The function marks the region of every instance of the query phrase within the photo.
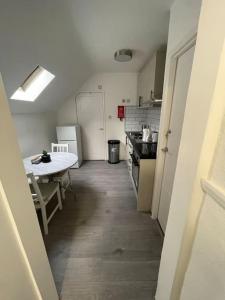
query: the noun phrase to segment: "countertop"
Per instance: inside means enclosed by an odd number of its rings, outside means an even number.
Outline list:
[[[133,136],[133,132],[125,132],[130,141],[134,148],[141,160],[142,159],[156,159],[157,151],[157,143],[149,142],[144,142],[140,139],[134,138]]]

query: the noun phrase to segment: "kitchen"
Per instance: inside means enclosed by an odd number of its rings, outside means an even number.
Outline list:
[[[155,170],[157,155],[157,146],[159,131],[161,109],[163,88],[165,67],[166,53],[165,47],[156,51],[145,66],[141,70],[138,77],[138,97],[139,101],[138,106],[126,106],[125,128],[126,136],[126,146],[128,170],[132,181],[137,199],[137,209],[140,211],[151,212]]]
[[[57,299],[57,294],[63,299],[141,299],[154,299],[157,284],[161,253],[166,228],[186,101],[195,45],[195,38],[185,41],[185,47],[175,52],[171,38],[176,22],[169,21],[169,11],[173,1],[142,1],[117,1],[109,4],[102,0],[84,1],[57,1],[53,10],[51,1],[41,2],[30,1],[29,5],[22,0],[22,4],[7,4],[1,12],[2,48],[0,59],[1,71],[6,92],[2,89],[1,99],[5,98],[10,107],[3,106],[5,124],[12,117],[11,132],[15,131],[12,146],[7,147],[19,160],[14,170],[11,159],[1,162],[6,171],[10,165],[11,179],[8,171],[1,174],[8,188],[10,180],[16,185],[15,174],[20,172],[17,185],[27,188],[25,197],[22,188],[17,190],[21,202],[15,202],[14,214],[25,221],[21,227],[30,232],[25,237],[31,258],[36,249],[40,249],[42,260],[38,265],[37,286],[41,286],[46,296],[50,290],[53,296],[45,298]],[[34,211],[41,208],[31,189],[29,180],[24,171],[31,171],[32,167],[34,185],[57,186],[58,204],[53,218],[50,212],[43,230],[43,217]],[[30,87],[37,70],[50,74],[51,82],[36,100],[14,99],[17,89],[25,93]],[[116,141],[120,148],[116,161],[110,161],[109,141]],[[180,21],[178,7],[181,3],[176,0],[173,9],[176,19]],[[178,71],[171,80],[170,63],[171,56],[173,60],[173,69]],[[67,185],[54,174],[67,176]],[[38,155],[41,164],[34,165],[31,160]],[[181,0],[182,10],[186,12],[186,0]],[[11,140],[2,132],[4,144]],[[167,93],[168,87],[175,86],[174,93]],[[58,156],[57,169],[50,170]],[[43,172],[34,174],[39,167]],[[164,174],[164,161],[168,172]],[[194,5],[193,12],[199,13]],[[66,149],[62,154],[62,144]],[[59,149],[59,153],[55,153],[54,148]],[[41,276],[44,269],[46,277]],[[24,38],[29,36],[29,42]],[[14,30],[18,25],[18,32]]]
[[[166,54],[166,47],[165,45],[156,50],[138,74],[132,73],[97,74],[84,83],[75,99],[76,106],[74,107],[74,97],[68,100],[58,112],[58,126],[66,126],[77,121],[81,127],[83,155],[84,160],[108,160],[108,140],[117,138],[120,142],[120,159],[127,161],[129,173],[132,175],[132,171],[139,179],[139,171],[134,171],[138,168],[133,163],[133,169],[130,155],[133,150],[129,147],[138,148],[138,161],[142,155],[141,166],[144,162],[150,166],[145,170],[146,174],[140,176],[143,180],[142,186],[148,186],[148,190],[142,190],[143,198],[149,198],[144,200],[142,205],[138,201],[138,210],[143,211],[150,212],[151,208],[154,178],[154,173],[156,162],[157,143],[160,121]],[[148,142],[141,143],[142,127],[150,127],[149,140],[153,135],[154,139],[153,144]],[[116,112],[120,106],[125,107],[124,114],[125,119],[120,119]],[[134,181],[134,191],[137,195],[137,187],[138,183]],[[137,138],[132,133],[140,134]],[[74,120],[74,109],[77,117]],[[119,62],[122,66],[125,62]],[[131,59],[128,63],[133,63]],[[147,185],[143,182],[147,180]],[[133,180],[133,175],[130,179]]]
[[[70,282],[78,285],[76,291],[71,292],[79,298],[82,294],[85,285],[87,294],[93,294],[92,287],[87,269],[90,262],[93,269],[93,276],[99,276],[99,273],[104,272],[106,280],[108,276],[112,276],[113,287],[109,287],[111,293],[128,293],[129,288],[124,284],[120,289],[116,287],[118,274],[126,281],[130,275],[125,268],[140,269],[136,274],[132,270],[132,282],[142,281],[148,283],[152,282],[146,290],[146,297],[154,291],[155,287],[163,238],[157,222],[151,219],[151,207],[157,148],[157,132],[159,128],[161,106],[159,93],[156,100],[150,98],[152,88],[154,92],[154,83],[149,84],[151,74],[157,72],[152,61],[156,62],[157,50],[139,73],[130,73],[98,74],[88,80],[76,95],[64,103],[62,108],[58,111],[54,129],[56,136],[52,142],[69,145],[69,152],[74,152],[80,160],[76,168],[70,169],[70,175],[72,183],[72,193],[69,188],[62,203],[62,211],[57,212],[49,225],[49,233],[44,238],[46,248],[58,291],[65,299],[73,288]],[[120,164],[108,164],[108,140],[115,138],[120,140]],[[141,84],[146,89],[147,97],[139,105],[138,92],[141,81],[140,77],[144,77],[146,84]],[[133,148],[132,152],[139,162],[134,161],[130,173],[126,161],[130,163],[131,156],[127,157],[127,151],[128,145]],[[121,121],[117,114],[118,106],[125,106],[125,118]],[[142,138],[140,134],[144,125],[151,128],[151,134],[146,127],[146,143],[142,143]],[[19,137],[24,136],[24,131],[20,124],[16,123]],[[94,268],[99,259],[103,260],[103,264],[100,268],[101,272]],[[104,289],[104,284],[97,278],[98,289]],[[67,266],[67,255],[69,260],[74,260],[73,267]],[[132,186],[133,179],[132,175],[137,176],[138,182]],[[141,293],[141,287],[134,287],[135,293]],[[152,273],[146,277],[142,275],[144,270]],[[84,269],[84,278],[80,274],[80,269]],[[21,149],[24,148],[20,137]],[[139,132],[138,138],[134,135]],[[154,139],[153,144],[150,139]],[[72,252],[68,254],[70,248]]]
[[[40,153],[45,149],[54,158],[51,149],[51,143],[68,145],[68,151],[76,155],[79,161],[69,170],[70,178],[69,188],[64,191],[62,185],[62,205],[51,220],[43,235],[46,249],[58,292],[66,300],[71,294],[79,299],[83,294],[92,295],[96,290],[99,295],[103,293],[107,278],[112,278],[112,283],[108,288],[115,297],[130,298],[133,292],[137,294],[142,293],[142,286],[146,285],[144,297],[148,298],[155,290],[163,238],[159,227],[156,221],[151,219],[151,207],[157,147],[157,133],[159,129],[161,96],[162,91],[156,95],[157,82],[157,48],[148,62],[140,72],[129,72],[97,73],[89,77],[83,84],[77,92],[63,102],[57,109],[57,113],[35,114],[13,114],[14,122],[16,129],[22,157],[29,161],[29,171],[31,167],[30,161],[33,155]],[[108,164],[108,141],[115,138],[120,140],[120,164]],[[151,134],[146,127],[146,144],[141,143],[142,136],[137,137],[126,133],[142,131],[142,125],[151,128]],[[138,152],[137,163],[134,159],[130,174],[126,161],[130,162],[127,151],[128,143],[135,151],[128,150],[135,156]],[[127,280],[139,285],[132,290],[125,284],[118,288],[118,273],[123,282]],[[118,106],[125,106],[125,117],[121,121],[117,114]],[[122,69],[127,66],[133,66],[133,59],[128,64],[116,61],[113,56],[113,64],[117,65]],[[97,287],[93,290],[92,281],[88,277],[97,275]],[[89,275],[88,267],[90,263],[94,274]],[[98,278],[103,272],[105,276],[103,280]],[[40,225],[42,229],[42,221],[39,215]],[[67,264],[70,259],[74,265]],[[78,286],[74,292],[73,285]],[[135,181],[131,175],[137,176]],[[84,276],[80,273],[84,268]],[[152,144],[149,136],[154,139]],[[45,174],[51,174],[46,169]],[[126,268],[133,269],[131,273]],[[135,59],[135,50],[132,57]],[[37,135],[36,141],[32,138]],[[34,172],[36,167],[32,166]],[[139,271],[135,272],[138,267]]]
[[[155,51],[148,61],[143,67],[138,74],[100,74],[93,78],[83,85],[80,90],[75,99],[76,106],[75,109],[77,117],[76,121],[80,124],[82,139],[82,148],[84,152],[84,160],[108,160],[108,148],[107,137],[120,137],[120,159],[127,161],[128,169],[134,187],[134,191],[138,198],[138,178],[140,186],[144,187],[139,189],[142,200],[137,202],[138,210],[147,212],[151,212],[151,207],[154,179],[157,151],[157,146],[161,109],[166,53],[166,45]],[[58,116],[58,124],[66,130],[68,126],[61,119],[70,112],[74,110],[74,99],[70,99],[63,107],[64,113],[60,110]],[[120,107],[124,108],[124,118],[117,117],[117,110]],[[125,81],[129,82],[129,91],[125,85],[120,87],[120,82]],[[107,102],[109,96],[111,108],[108,111]],[[142,128],[145,132],[145,140],[142,142]],[[115,99],[115,90],[118,91],[119,98]],[[141,171],[140,175],[138,166],[140,158]],[[74,114],[70,117],[74,120]],[[121,99],[121,95],[125,96]],[[101,109],[105,106],[105,110]]]

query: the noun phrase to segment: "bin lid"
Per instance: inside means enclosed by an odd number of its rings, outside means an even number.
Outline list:
[[[120,144],[120,140],[108,140],[108,144]]]

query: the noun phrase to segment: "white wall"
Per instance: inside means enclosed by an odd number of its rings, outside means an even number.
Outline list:
[[[169,53],[178,46],[179,46],[182,41],[188,36],[197,30],[199,19],[201,5],[202,1],[200,0],[175,0],[170,10],[170,15],[169,32],[168,37],[167,52]],[[168,65],[168,60],[167,63]]]
[[[76,96],[74,95],[64,102],[57,112],[57,116],[56,121],[57,119],[57,125],[61,126],[74,124],[77,123],[77,115],[75,102],[75,98]]]
[[[58,298],[41,233],[24,169],[21,159],[19,147],[16,138],[16,134],[12,119],[0,76],[0,139],[3,146],[0,149],[0,208],[1,212],[0,225],[1,247],[0,263],[2,270],[0,277],[0,283],[1,289],[0,294],[0,298],[6,300],[14,300],[21,299],[28,300],[32,299],[35,300],[46,299],[57,300]]]
[[[194,59],[184,119],[182,134],[175,177],[168,222],[165,236],[160,267],[156,299],[158,300],[175,299],[206,299],[201,297],[200,286],[191,286],[196,290],[194,291],[188,285],[180,298],[184,278],[191,256],[191,252],[196,231],[201,234],[201,240],[206,233],[206,238],[210,238],[209,232],[202,231],[202,227],[197,228],[200,213],[204,200],[204,194],[201,185],[201,179],[210,177],[211,166],[215,153],[218,136],[225,108],[225,97],[224,84],[225,62],[224,42],[225,36],[225,5],[224,1],[218,1],[215,6],[215,1],[211,0],[203,0],[201,11]],[[201,257],[202,253],[200,253],[198,264],[191,271],[188,276],[192,278],[192,281],[198,281],[197,270],[206,274],[207,287],[209,294],[214,294],[216,299],[222,299],[218,296],[218,279],[221,280],[221,275],[220,268],[209,269],[207,264],[201,264]],[[211,217],[221,218],[219,211],[213,211]],[[219,235],[215,238],[217,243],[223,242]],[[223,251],[220,256],[215,260],[218,265],[222,255],[224,257]],[[211,259],[209,252],[206,257],[207,260]],[[212,271],[212,275],[210,279],[207,274]],[[223,292],[222,288],[219,293]]]
[[[103,91],[105,95],[105,109],[106,131],[106,143],[108,139],[119,139],[121,142],[121,159],[126,159],[125,146],[124,120],[122,122],[117,118],[115,118],[117,114],[117,105],[125,105],[122,103],[122,99],[130,99],[130,105],[137,105],[137,73],[98,73],[89,78],[80,89],[80,91],[89,92],[87,91]],[[66,125],[73,124],[77,122],[76,113],[75,100],[75,96],[64,103],[60,109],[59,108],[57,119],[58,125]],[[100,85],[103,86],[101,90],[97,87]],[[114,116],[110,120],[109,116]]]
[[[22,158],[29,156],[40,153],[44,150],[49,151],[51,142],[56,142],[56,118],[55,114],[51,113],[38,113],[36,114],[14,114],[13,117],[14,122],[17,133],[17,136],[21,152]]]

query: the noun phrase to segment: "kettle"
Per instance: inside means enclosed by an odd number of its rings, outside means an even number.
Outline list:
[[[158,141],[158,132],[156,131],[152,131],[151,136],[151,140],[153,143],[157,143]]]
[[[143,134],[142,141],[145,142],[150,142],[151,138],[151,130],[148,128],[143,128]]]

